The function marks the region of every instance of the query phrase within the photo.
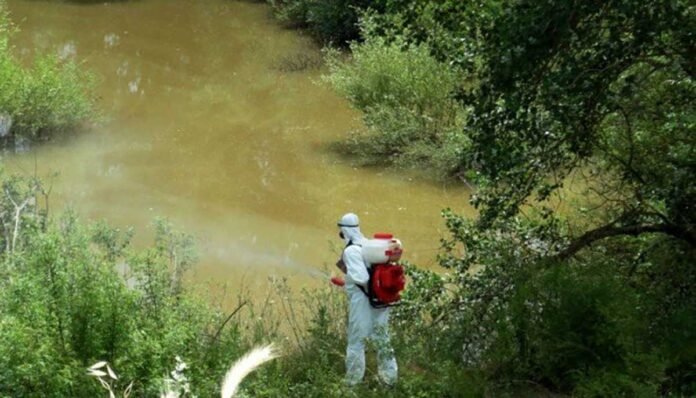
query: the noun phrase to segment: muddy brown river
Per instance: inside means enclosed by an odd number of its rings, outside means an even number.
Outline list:
[[[12,40],[18,56],[29,59],[35,48],[79,61],[96,75],[99,106],[105,116],[104,122],[87,132],[59,143],[51,143],[2,158],[7,170],[46,176],[58,171],[52,200],[61,208],[72,205],[85,219],[103,219],[119,227],[134,226],[138,247],[152,241],[152,221],[159,216],[169,218],[177,228],[195,235],[200,259],[190,275],[198,282],[227,283],[233,287],[243,283],[253,291],[261,289],[270,275],[287,277],[292,287],[315,286],[324,282],[315,270],[333,266],[340,245],[335,224],[342,212],[353,211],[360,215],[364,232],[391,231],[403,240],[407,259],[423,267],[434,267],[439,240],[445,231],[439,213],[445,206],[470,214],[467,192],[463,188],[430,183],[402,173],[356,168],[327,149],[327,145],[360,126],[359,114],[319,81],[324,70],[312,65],[321,57],[320,48],[299,32],[279,27],[267,5],[229,0],[151,0],[90,4],[9,0],[8,7],[21,32]],[[309,60],[310,69],[296,71],[297,60]]]

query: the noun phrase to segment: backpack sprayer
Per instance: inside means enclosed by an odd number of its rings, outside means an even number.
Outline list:
[[[362,244],[362,253],[364,261],[369,265],[368,269],[369,279],[366,287],[358,286],[368,297],[372,306],[376,308],[383,308],[397,304],[400,300],[400,295],[405,287],[405,274],[403,266],[398,263],[403,252],[401,241],[388,233],[376,233],[373,237]],[[345,286],[345,281],[339,277],[333,277],[330,282],[339,287]]]

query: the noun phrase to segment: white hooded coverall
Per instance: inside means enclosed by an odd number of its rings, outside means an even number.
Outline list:
[[[360,231],[358,218],[356,214],[349,213],[343,216],[339,225],[347,245],[341,256],[346,267],[345,289],[349,300],[349,312],[347,336],[348,341],[346,355],[346,383],[351,386],[362,382],[365,371],[365,343],[368,338],[376,345],[378,360],[378,374],[381,381],[392,386],[397,380],[397,363],[389,339],[388,323],[389,317],[389,308],[374,308],[370,305],[367,295],[355,285],[366,287],[369,279],[368,265],[362,257],[362,243],[366,240]]]

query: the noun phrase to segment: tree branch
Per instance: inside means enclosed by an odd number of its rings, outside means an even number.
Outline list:
[[[221,333],[225,326],[247,303],[247,301],[243,301],[238,305],[224,321],[219,327],[216,332],[211,341],[210,346],[212,347],[217,341]]]
[[[587,232],[575,240],[564,250],[559,253],[556,257],[560,259],[568,259],[584,248],[599,240],[610,237],[626,235],[631,236],[637,236],[644,233],[663,233],[685,241],[692,246],[696,246],[696,238],[692,233],[677,226],[669,224],[659,224],[635,225],[616,227],[612,223]]]
[[[5,193],[7,197],[11,202],[15,208],[14,221],[14,227],[12,236],[11,245],[9,248],[10,253],[14,252],[16,246],[16,242],[19,234],[21,214],[24,209],[31,201],[31,197],[27,198],[20,204],[19,204],[13,199],[11,193],[5,189]]]

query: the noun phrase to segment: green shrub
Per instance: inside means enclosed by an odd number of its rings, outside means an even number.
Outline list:
[[[370,7],[375,8],[381,8],[381,1],[357,0],[267,0],[275,9],[277,17],[291,27],[307,28],[313,36],[325,43],[331,43],[338,46],[345,46],[351,41],[359,38],[359,32],[358,22],[360,12]]]
[[[433,331],[433,357],[450,358],[466,368],[478,370],[487,381],[503,389],[496,394],[514,393],[532,384],[548,391],[568,393],[580,397],[622,396],[693,395],[696,335],[693,331],[696,305],[696,291],[691,288],[696,281],[692,268],[694,252],[689,247],[664,238],[622,238],[595,245],[593,251],[570,261],[553,256],[559,249],[558,237],[561,225],[548,224],[529,214],[527,220],[516,219],[498,223],[495,228],[482,228],[474,222],[446,211],[447,226],[453,237],[444,241],[440,262],[453,273],[445,276],[415,272],[404,308],[398,309],[407,323],[420,318]]]
[[[535,380],[555,390],[572,391],[582,396],[606,396],[629,395],[655,396],[664,374],[664,366],[660,356],[653,354],[645,328],[650,323],[639,311],[641,304],[639,292],[626,286],[625,282],[610,271],[617,264],[597,258],[592,263],[581,266],[560,266],[537,273],[527,282],[518,287],[508,310],[502,314],[510,322],[501,322],[497,332],[500,337],[505,337],[509,351],[495,353],[497,361],[507,367],[506,372]]]
[[[31,68],[23,68],[13,56],[9,40],[14,29],[5,10],[4,3],[0,1],[0,115],[9,116],[13,123],[9,135],[32,139],[46,138],[55,133],[77,128],[82,124],[92,119],[95,114],[94,98],[92,94],[93,80],[91,75],[81,70],[79,65],[71,61],[61,61],[54,55],[38,55]]]
[[[469,145],[468,139],[462,128],[466,112],[453,97],[458,85],[459,76],[456,70],[432,57],[426,44],[409,44],[399,37],[390,41],[378,36],[369,36],[364,43],[351,45],[352,59],[347,62],[342,61],[336,52],[328,52],[329,73],[324,79],[330,84],[355,107],[363,112],[367,130],[355,133],[338,146],[340,150],[354,156],[364,164],[391,164],[403,167],[426,168],[435,171],[441,175],[447,175],[453,171],[456,160]]]
[[[3,177],[0,206],[3,210],[0,253],[0,311],[3,315],[0,326],[0,396],[97,396],[102,386],[85,375],[85,368],[98,360],[107,360],[116,368],[124,383],[135,381],[134,390],[138,396],[158,396],[163,379],[174,366],[176,355],[181,356],[191,367],[190,373],[196,392],[203,396],[213,395],[226,368],[244,349],[237,327],[228,327],[213,337],[226,315],[204,303],[181,286],[181,273],[190,263],[190,240],[159,222],[156,246],[142,252],[135,252],[129,248],[130,235],[100,224],[87,229],[71,212],[56,220],[48,219],[36,198],[44,193],[38,181]]]
[[[307,0],[268,0],[268,3],[273,7],[276,18],[277,18],[287,26],[291,28],[307,28],[307,16],[310,2]]]

